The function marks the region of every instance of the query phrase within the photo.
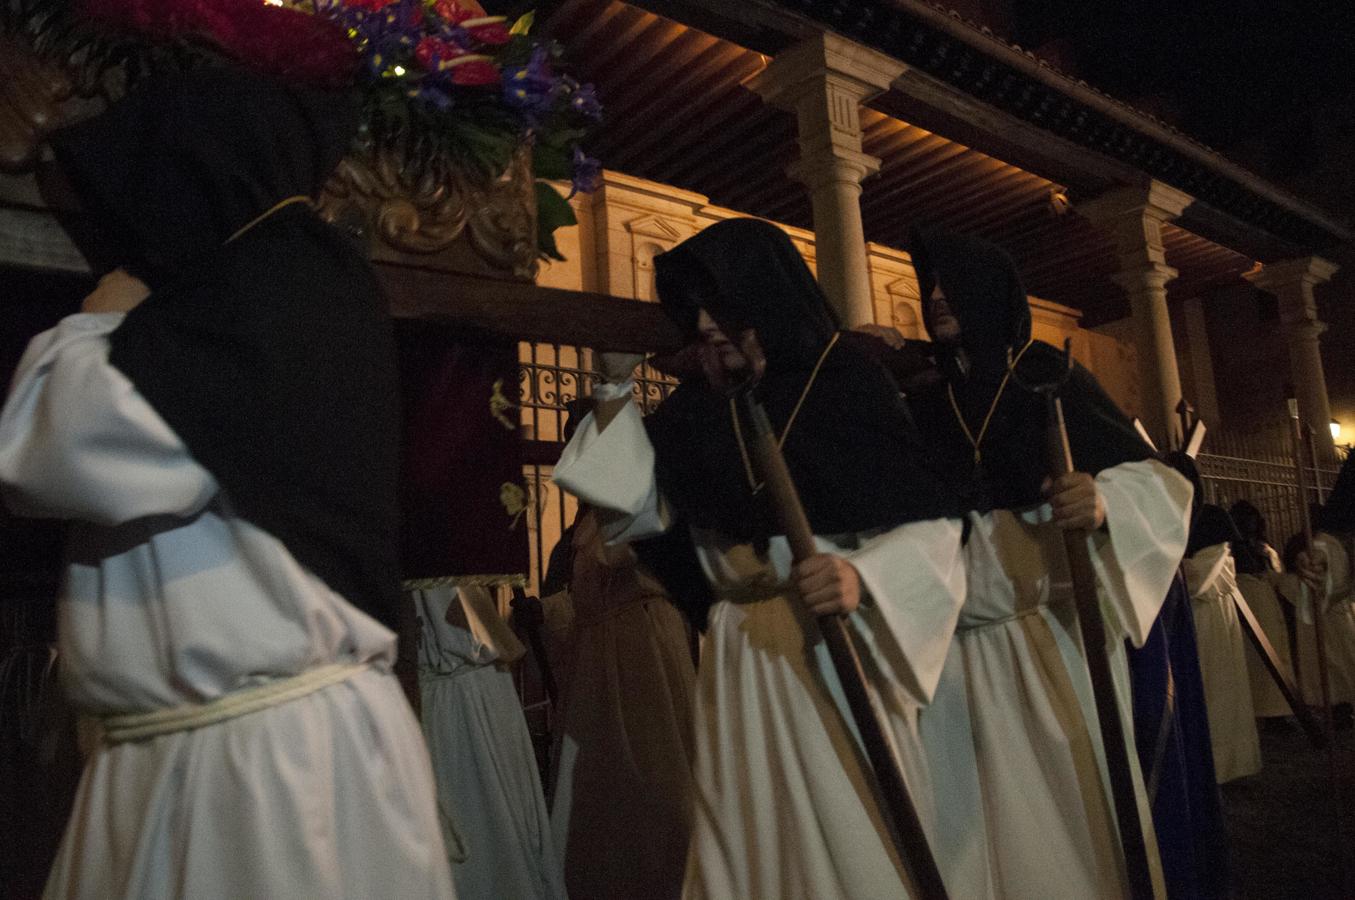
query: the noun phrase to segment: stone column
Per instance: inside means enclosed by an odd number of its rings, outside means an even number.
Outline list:
[[[1334,443],[1329,430],[1331,412],[1321,357],[1319,338],[1328,326],[1318,319],[1314,291],[1316,285],[1328,281],[1340,267],[1315,255],[1266,264],[1261,270],[1245,275],[1254,285],[1278,298],[1283,332],[1288,348],[1291,378],[1302,421],[1312,427],[1316,444],[1320,452],[1330,455],[1334,452]]]
[[[1191,397],[1197,414],[1208,426],[1218,428],[1220,421],[1216,383],[1204,309],[1204,300],[1199,297],[1194,297],[1182,303],[1181,310],[1182,320],[1180,324],[1185,344],[1184,365],[1192,391]]]
[[[824,34],[807,40],[779,54],[766,68],[746,83],[768,103],[796,114],[800,158],[787,170],[789,175],[807,186],[811,193],[819,281],[844,326],[849,327],[875,321],[860,207],[861,181],[879,170],[880,160],[862,152],[859,105],[884,91],[907,67],[895,60],[834,35]]]
[[[1077,211],[1113,237],[1119,270],[1111,279],[1125,290],[1130,306],[1138,352],[1144,425],[1160,448],[1176,446],[1180,430],[1175,415],[1182,393],[1166,296],[1166,285],[1178,272],[1166,264],[1161,232],[1162,225],[1180,216],[1193,198],[1156,180],[1145,185],[1119,188],[1076,207]]]

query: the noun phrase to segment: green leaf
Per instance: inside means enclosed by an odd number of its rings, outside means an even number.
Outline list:
[[[535,15],[535,11],[533,10],[524,14],[515,21],[509,31],[510,35],[527,35],[530,31],[534,24]]]
[[[563,260],[554,239],[553,234],[556,229],[577,224],[577,219],[571,205],[552,185],[539,179],[535,184],[537,211],[538,248],[543,256],[557,260]]]
[[[573,174],[573,165],[572,152],[564,148],[539,143],[533,146],[533,171],[536,177],[544,179],[563,180],[570,179]]]

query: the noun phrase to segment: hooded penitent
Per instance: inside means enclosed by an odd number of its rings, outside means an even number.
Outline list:
[[[295,558],[353,604],[389,622],[398,599],[396,478],[398,465],[399,397],[391,330],[373,273],[361,256],[298,199],[316,195],[346,149],[357,122],[347,96],[284,85],[265,76],[216,67],[154,78],[99,116],[55,135],[56,156],[105,242],[119,246],[123,264],[149,284],[153,293],[112,333],[110,361],[124,373],[220,484],[228,510],[281,540]]]
[[[1238,572],[1246,574],[1261,574],[1267,571],[1270,565],[1266,549],[1266,531],[1264,519],[1259,509],[1247,500],[1238,500],[1227,510],[1242,540],[1232,546]]]
[[[777,227],[757,220],[735,219],[714,225],[655,260],[658,292],[668,314],[695,340],[697,310],[704,307],[731,336],[749,327],[755,330],[769,363],[756,392],[779,436],[799,405],[791,428],[782,449],[815,533],[843,534],[955,514],[956,506],[938,478],[925,468],[919,441],[894,383],[880,365],[868,358],[854,337],[845,334],[825,355],[837,327],[821,290],[789,238]],[[731,401],[697,377],[684,382],[646,422],[656,450],[656,467],[660,488],[685,525],[714,530],[731,539],[757,542],[777,532],[764,496],[751,488],[734,426]]]
[[[1315,525],[1322,530],[1335,534],[1355,534],[1355,454],[1351,454],[1346,459],[1329,496],[1315,518]]]
[[[1031,341],[1031,320],[1027,297],[1013,262],[1000,248],[979,239],[917,230],[911,240],[911,254],[924,300],[938,282],[961,328],[960,347],[938,347],[946,380],[910,394],[909,401],[921,432],[928,437],[939,465],[953,479],[967,506],[975,509],[1016,508],[1038,503],[1047,469],[1044,455],[1046,416],[1044,399],[1019,385],[1051,382],[1064,370],[1062,351],[1040,341]],[[1076,470],[1094,475],[1108,467],[1153,456],[1126,417],[1085,369],[1076,364],[1060,391]],[[964,428],[980,441],[981,464],[974,465],[975,450]],[[1014,377],[1002,388],[1010,359],[1018,359]],[[934,324],[924,301],[924,323],[931,334]],[[962,350],[963,365],[949,363],[960,356]],[[992,411],[986,432],[982,424]]]

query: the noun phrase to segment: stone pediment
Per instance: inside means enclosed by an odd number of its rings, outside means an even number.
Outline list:
[[[690,230],[680,230],[661,216],[653,214],[647,214],[627,221],[624,226],[628,232],[637,237],[650,238],[661,242],[676,243],[688,236]]]

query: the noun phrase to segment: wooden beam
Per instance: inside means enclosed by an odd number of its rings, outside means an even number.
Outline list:
[[[498,335],[526,341],[582,346],[601,350],[660,352],[678,349],[682,343],[681,334],[657,304],[589,292],[542,287],[528,282],[492,279],[443,271],[375,263],[394,318],[474,328]]]

